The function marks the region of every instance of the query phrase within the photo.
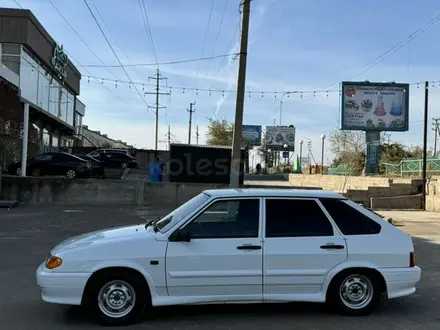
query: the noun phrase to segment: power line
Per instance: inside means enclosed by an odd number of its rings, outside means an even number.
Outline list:
[[[214,56],[201,58],[192,59],[180,60],[166,62],[150,63],[144,63],[126,64],[121,66],[120,64],[112,65],[100,65],[90,64],[80,66],[82,67],[97,67],[95,68],[104,67],[113,67],[118,68],[123,66],[124,67],[148,66],[167,65],[179,64],[193,62],[201,61],[206,60],[210,60],[214,59],[227,57],[232,56],[236,56],[239,54],[235,53],[232,53],[228,54],[218,55]]]
[[[88,3],[87,4],[87,0],[83,0],[86,5],[94,20],[101,32],[110,48],[117,59],[122,68],[130,81],[134,86],[138,94],[145,104],[148,110],[148,105],[146,101],[137,88],[138,87],[134,84],[133,83],[131,78],[125,68],[123,67],[121,62],[119,58],[111,44],[108,39],[99,23],[96,18]]]
[[[130,61],[122,49],[122,47],[120,47],[116,39],[112,33],[111,33],[110,29],[106,23],[99,10],[96,5],[95,5],[93,0],[91,0],[91,2],[97,13],[104,25],[107,29],[110,35],[114,41],[116,45],[129,64],[130,65],[132,66]],[[142,76],[139,71],[135,68],[136,73],[141,77],[143,77]]]
[[[226,52],[229,52],[236,35],[240,28],[241,22],[240,18],[236,27],[228,45],[227,48]],[[222,61],[212,80],[216,80],[215,79],[219,73],[223,65],[223,62],[225,61]],[[234,54],[236,59],[239,54]]]
[[[419,28],[404,39],[388,49],[373,60],[369,62],[363,67],[355,71],[355,72],[348,80],[350,80],[367,71],[387,58],[396,52],[419,35],[425,31],[439,20],[440,20],[440,14],[438,14],[421,28]],[[338,82],[330,85],[324,88],[325,89],[331,88],[340,83]],[[309,96],[305,98],[308,98],[312,95],[307,95]]]
[[[211,58],[209,60],[207,69],[205,75],[205,80],[207,76],[208,75],[212,60],[213,55],[215,52],[216,48],[219,38],[220,34],[223,24],[224,18],[229,0],[226,0],[225,3],[221,17],[218,30],[214,44],[211,54]]]
[[[69,26],[72,30],[78,37],[82,42],[89,50],[98,60],[102,65],[101,67],[103,67],[107,68],[110,73],[116,78],[118,77],[105,65],[101,59],[85,41],[79,34],[77,31],[66,18],[55,5],[52,0],[48,0],[49,2],[61,17]]]
[[[16,0],[12,0],[17,4],[18,7],[19,5],[19,8],[23,9],[23,8],[20,3]]]
[[[214,1],[216,0],[212,0],[209,14],[207,26],[204,38],[202,45],[201,53],[200,58],[202,58],[204,53],[205,48],[208,34],[210,26],[212,15],[214,5]],[[199,73],[201,62],[199,62],[198,65],[196,75],[194,82],[193,87],[195,87],[197,83]]]
[[[158,70],[159,68],[159,67],[157,55],[155,48],[152,34],[150,25],[146,8],[145,1],[143,0],[139,0],[139,4],[144,24],[150,44],[152,48],[153,53],[156,63]]]

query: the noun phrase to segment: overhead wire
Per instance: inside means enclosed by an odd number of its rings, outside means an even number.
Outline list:
[[[215,0],[212,0],[209,14],[208,19],[207,26],[204,37],[202,45],[201,53],[200,58],[203,58],[204,53],[207,39],[211,22],[214,5]],[[194,87],[196,86],[199,74],[201,62],[198,62],[198,66],[197,68],[196,75],[193,86]]]
[[[110,93],[118,99],[130,107],[136,110],[141,110],[136,108],[123,99],[118,95],[111,90],[107,85],[101,84],[103,88],[104,88]],[[54,7],[58,13],[63,19],[81,39],[82,39],[75,29],[73,27],[55,6]],[[80,67],[81,66],[79,61],[75,59],[72,55],[65,51],[68,56],[75,62],[76,62],[78,67]],[[35,70],[43,74],[46,74],[40,71],[38,67],[35,67],[32,63],[26,62],[28,63],[28,65],[32,66]],[[20,3],[16,0],[13,1],[21,8],[23,8]],[[87,69],[83,69],[89,74],[89,77],[92,77],[92,75]],[[2,59],[2,62],[5,62],[7,60]],[[89,46],[84,42],[86,41],[82,41],[87,45],[85,46]],[[49,0],[51,3],[53,2]]]
[[[118,61],[121,66],[123,64],[122,63],[119,58],[113,47],[105,34],[95,15],[91,9],[87,1],[88,0],[83,0],[86,5],[95,22],[105,39],[111,50]],[[142,96],[137,87],[133,82],[125,67],[122,66],[122,68],[125,73],[130,81],[134,86],[139,96],[143,101],[146,105],[147,109],[152,111],[149,107],[149,106],[144,97]]]
[[[101,20],[106,28],[108,32],[112,38],[120,52],[125,58],[129,65],[132,66],[130,60],[119,45],[116,39],[112,33],[110,29],[106,23],[104,19],[99,10],[95,4],[93,0],[90,0],[98,15]],[[134,69],[135,71],[141,78],[142,76],[139,71],[135,68]],[[48,0],[50,1],[52,0]]]
[[[145,1],[143,0],[139,0],[139,4],[141,12],[141,13],[146,31],[154,57],[157,67],[158,70],[159,68],[158,59],[154,43],[153,36],[151,31],[151,27],[149,21],[148,14],[146,8]]]
[[[207,75],[208,75],[211,64],[216,48],[218,42],[222,27],[223,27],[223,23],[227,7],[229,0],[225,0],[225,5],[224,5],[220,21],[219,26],[214,44],[211,54],[206,71],[204,79],[206,79]]]
[[[207,57],[190,59],[180,60],[170,61],[166,62],[150,63],[143,63],[127,64],[121,65],[125,67],[147,66],[166,65],[170,65],[186,63],[193,62],[208,60],[227,57],[231,56],[238,55],[237,53],[231,53],[229,54],[225,54]],[[87,65],[83,65],[80,67],[103,67],[102,65],[90,64],[85,64]],[[103,66],[109,67],[113,67],[117,68],[121,67],[120,63],[115,65],[105,65]]]
[[[231,38],[227,47],[227,48],[226,52],[230,52],[230,51],[232,44],[234,41],[238,31],[240,30],[241,22],[240,18]],[[221,61],[221,62],[215,74],[211,80],[211,82],[215,80],[223,66],[224,66],[224,61]],[[234,57],[235,58],[240,54],[236,53],[234,55],[233,53]],[[211,85],[212,84],[208,85],[211,86]]]
[[[361,68],[355,71],[354,73],[348,80],[354,79],[354,78],[367,71],[387,58],[399,50],[429,28],[440,20],[440,14],[438,14],[423,26],[419,28],[412,33],[408,36],[396,44],[389,48],[374,59]],[[340,83],[337,82],[322,88],[325,89],[331,88]],[[309,95],[304,98],[307,99],[312,95]]]
[[[98,60],[102,65],[102,67],[107,68],[108,71],[116,78],[118,77],[109,69],[109,67],[104,64],[102,60],[81,36],[77,31],[67,19],[56,6],[53,2],[52,0],[48,0],[49,2],[61,17],[68,25],[81,41],[89,50]]]

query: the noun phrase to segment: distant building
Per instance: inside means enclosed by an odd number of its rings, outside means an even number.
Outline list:
[[[87,125],[82,125],[81,130],[81,134],[80,141],[77,142],[81,144],[77,146],[87,147],[110,148],[123,148],[130,149],[135,148],[131,145],[128,145],[127,143],[120,140],[115,140],[107,136],[107,134],[103,134],[102,135],[100,131],[96,131],[89,129]]]

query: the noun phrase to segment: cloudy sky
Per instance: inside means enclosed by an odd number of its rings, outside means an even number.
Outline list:
[[[300,93],[283,98],[282,124],[294,124],[297,128],[297,140],[308,138],[313,141],[313,153],[320,158],[320,134],[328,134],[339,126],[339,82],[343,80],[414,82],[440,80],[440,45],[437,41],[440,30],[440,23],[434,23],[424,31],[420,30],[440,12],[440,2],[435,0],[371,0],[367,1],[337,0],[252,0],[244,124],[267,125],[280,122],[280,97],[284,91],[319,91],[330,89],[329,93]],[[89,67],[99,65],[114,66],[119,64],[83,0],[51,0],[74,29],[69,26],[48,0],[16,0],[20,5],[31,10],[56,41],[64,46],[73,61],[83,74],[80,99],[87,105],[85,124],[116,139],[121,139],[140,148],[154,148],[154,114],[146,105],[154,105],[155,97],[144,92],[154,92],[152,76],[156,74],[156,66],[126,66],[126,73],[119,67]],[[144,0],[155,51],[151,45],[138,0],[86,0],[123,64],[154,64],[157,56],[158,63],[237,53],[239,39],[239,0]],[[176,64],[159,65],[162,75],[168,78],[161,92],[171,94],[160,97],[160,104],[167,107],[160,110],[159,125],[159,139],[164,142],[169,124],[174,139],[187,143],[188,133],[188,108],[190,102],[196,102],[192,136],[195,140],[195,126],[199,126],[200,143],[204,143],[208,118],[213,117],[234,121],[237,62],[230,56],[215,59]],[[405,133],[392,133],[391,139],[409,145],[422,143],[423,89],[415,84],[410,87],[410,131]],[[440,83],[435,83],[430,92],[430,117],[439,117]],[[14,0],[0,0],[0,6],[18,7]],[[137,89],[124,81],[138,82]],[[399,45],[379,59],[375,60],[395,45]],[[429,141],[433,143],[433,135],[430,130]],[[201,89],[221,90],[210,92]],[[417,32],[413,39],[407,38]]]

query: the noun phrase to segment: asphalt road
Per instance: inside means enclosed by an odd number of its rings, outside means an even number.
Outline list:
[[[155,309],[155,316],[129,328],[154,329],[177,329],[181,330],[209,328],[213,330],[222,329],[265,329],[276,326],[278,330],[291,329],[377,329],[440,329],[440,215],[431,215],[423,221],[423,216],[414,212],[407,216],[403,214],[386,214],[397,220],[406,218],[401,228],[406,231],[415,233],[416,257],[417,264],[423,268],[423,275],[416,294],[406,298],[383,302],[372,316],[359,318],[350,318],[338,316],[327,311],[324,305],[316,304],[225,305],[168,307]],[[33,329],[95,329],[100,327],[89,320],[80,308],[53,305],[42,302],[35,280],[35,270],[51,248],[66,237],[101,228],[145,222],[145,218],[154,217],[165,212],[160,210],[153,213],[151,209],[137,209],[130,207],[106,206],[70,207],[30,207],[20,206],[11,210],[0,209],[0,329]]]

